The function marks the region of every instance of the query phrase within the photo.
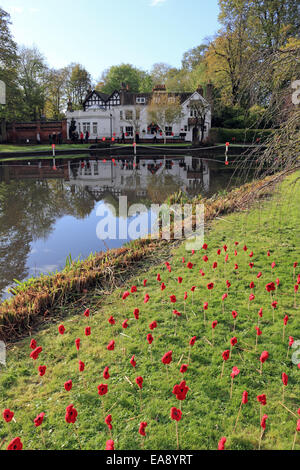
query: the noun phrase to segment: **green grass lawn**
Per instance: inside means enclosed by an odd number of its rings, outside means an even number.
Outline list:
[[[294,309],[294,294],[293,263],[300,260],[299,234],[300,173],[287,178],[278,188],[273,197],[250,210],[230,215],[214,222],[206,235],[208,263],[203,262],[204,249],[194,255],[187,253],[183,244],[170,256],[171,274],[163,264],[149,269],[145,264],[145,273],[130,279],[124,287],[109,295],[99,291],[90,292],[76,307],[57,310],[57,321],[32,335],[44,350],[35,364],[30,357],[30,337],[10,347],[7,356],[7,367],[0,370],[0,411],[8,407],[15,412],[15,422],[7,423],[0,421],[0,441],[5,449],[12,438],[20,436],[25,449],[103,449],[110,435],[103,417],[112,414],[112,434],[116,450],[148,449],[155,450],[176,449],[176,427],[170,416],[171,407],[180,407],[180,403],[172,393],[174,385],[185,379],[190,389],[182,406],[182,419],[179,426],[180,449],[217,449],[220,438],[227,437],[226,449],[258,449],[260,434],[260,407],[256,395],[267,394],[267,403],[261,411],[268,416],[266,430],[261,443],[261,449],[291,449],[295,434],[300,397],[299,392],[300,371],[287,355],[289,335],[300,341],[299,298]],[[274,324],[270,298],[264,285],[277,279],[281,280],[273,298],[278,301]],[[78,411],[76,426],[65,423],[65,408],[72,403]],[[230,339],[235,336],[238,341],[221,377],[223,351],[230,348]],[[283,372],[288,373],[289,381],[285,391],[285,404],[296,416],[281,406],[283,388],[281,377]],[[191,352],[188,371],[182,376],[180,366],[188,363],[189,341],[194,335],[198,338]],[[244,390],[249,392],[249,403],[243,406],[236,432],[234,428]],[[33,420],[40,412],[45,412],[42,440],[40,429],[34,427]],[[167,371],[160,358],[169,350],[173,350],[173,360]],[[232,400],[230,396],[231,381],[230,373],[235,365],[241,372],[234,380]],[[259,357],[264,350],[270,352],[261,376]],[[122,293],[136,284],[138,292],[121,301]],[[145,420],[148,424],[145,440],[138,434],[139,424]],[[108,394],[102,398],[98,394],[97,385],[108,383]],[[250,281],[255,283],[255,300],[249,304]],[[227,292],[226,279],[232,283],[222,312],[222,295]],[[46,375],[41,379],[36,370],[39,365],[47,365]],[[145,380],[141,394],[134,380],[140,375]],[[156,277],[159,272],[167,288],[162,293]],[[154,340],[151,354],[146,338],[148,333],[152,333]],[[78,358],[86,364],[85,373],[78,373]],[[69,392],[64,391],[64,382],[73,380],[73,389]],[[113,338],[116,343],[115,351],[110,352],[105,348]],[[62,322],[67,330],[64,336],[58,335],[58,326]],[[104,381],[102,373],[108,365],[111,379]],[[257,321],[262,332],[255,350]],[[283,341],[283,318],[287,313],[289,317]],[[76,338],[82,338],[78,357],[74,343]],[[159,324],[156,330],[150,331],[148,324],[155,320]],[[89,306],[92,316],[88,321],[82,313]],[[133,319],[134,308],[140,308],[140,320]],[[235,331],[231,310],[238,311]],[[210,295],[206,285],[212,281],[216,285]],[[135,370],[129,362],[133,354],[138,364]],[[183,299],[185,290],[188,294],[185,317]],[[107,322],[112,314],[117,321],[113,327]],[[183,314],[176,322],[173,307]],[[203,311],[204,301],[209,303],[205,321]],[[123,331],[122,322],[129,318],[129,328]],[[193,269],[188,269],[181,258],[194,264]],[[171,304],[170,295],[177,295],[177,304]],[[93,333],[87,338],[84,333],[88,325]],[[216,319],[218,323],[212,338],[212,323]],[[191,286],[197,286],[192,303]],[[143,303],[146,292],[150,295],[149,303]],[[230,259],[225,263],[224,244]],[[260,270],[264,274],[260,280],[255,277]],[[300,450],[300,435],[294,448]],[[258,311],[263,307],[263,317],[259,320]],[[216,260],[219,266],[214,271],[211,266]],[[179,286],[177,276],[184,278]],[[249,266],[250,260],[255,264],[252,270]],[[238,272],[233,268],[236,262],[239,266]],[[198,272],[201,268],[205,273],[204,277]],[[149,280],[144,288],[143,279]],[[277,266],[271,270],[271,262]],[[248,251],[242,250],[246,243]],[[219,247],[223,253],[217,255]],[[253,258],[248,257],[253,250]]]
[[[28,152],[39,151],[52,151],[52,149],[51,145],[18,145],[4,144],[0,144],[0,154],[5,152],[10,152],[14,153],[28,151]],[[88,149],[88,146],[76,144],[64,144],[60,145],[56,144],[56,149],[59,150],[66,150],[77,149],[81,147],[85,148],[86,146]]]

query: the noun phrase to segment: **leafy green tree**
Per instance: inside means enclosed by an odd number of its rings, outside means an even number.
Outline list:
[[[200,65],[204,60],[206,52],[207,52],[208,48],[208,44],[202,44],[198,46],[191,49],[184,53],[182,61],[182,68],[190,72]]]
[[[122,83],[126,84],[129,88],[130,92],[136,92],[145,91],[151,87],[151,82],[145,72],[135,67],[130,64],[122,64],[111,67],[103,73],[102,77],[102,81],[104,84],[101,91],[105,93],[110,94],[115,90],[119,90]]]
[[[25,112],[27,116],[27,119],[34,121],[41,118],[44,113],[46,98],[46,80],[48,69],[44,57],[36,47],[28,48],[23,46],[19,50],[19,57],[20,59],[18,69],[18,82],[23,92],[24,98]]]
[[[181,106],[179,98],[176,96],[162,91],[158,91],[153,93],[152,99],[148,107],[148,117],[149,121],[159,126],[161,130],[164,140],[164,144],[166,144],[166,127],[171,126],[176,123],[179,122],[183,115]]]
[[[92,84],[92,79],[89,73],[84,67],[79,64],[70,64],[67,68],[66,93],[71,100],[73,105],[74,110],[82,108],[82,104],[88,92],[91,88]]]
[[[8,120],[16,119],[18,117],[22,117],[22,112],[23,106],[21,90],[19,89],[17,80],[18,74],[18,64],[17,45],[13,39],[10,29],[10,15],[0,7],[0,80],[4,82],[6,86],[6,105],[4,106],[0,105],[0,117],[5,118]]]
[[[47,94],[45,108],[45,113],[47,118],[54,119],[58,120],[63,118],[65,114],[64,113],[68,99],[67,92],[67,88],[68,70],[65,68],[58,70],[52,69],[48,71],[46,79],[46,88]]]

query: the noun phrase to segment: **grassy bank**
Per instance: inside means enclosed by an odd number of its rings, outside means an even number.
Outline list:
[[[77,273],[78,281],[67,295],[77,292],[72,305],[61,301],[61,291],[46,291],[49,303],[30,317],[24,312],[20,331],[33,326],[35,316],[46,322],[33,337],[44,350],[35,364],[30,358],[29,337],[9,348],[6,368],[0,373],[0,409],[9,408],[15,412],[15,422],[7,423],[0,421],[0,442],[4,439],[3,448],[13,438],[19,436],[26,449],[103,449],[110,435],[103,418],[111,413],[113,427],[112,434],[116,449],[176,449],[176,427],[170,416],[171,407],[181,407],[172,392],[174,385],[185,379],[190,390],[182,404],[182,419],[179,423],[180,449],[216,449],[222,436],[227,438],[226,449],[258,449],[260,437],[260,408],[256,395],[267,394],[267,403],[261,411],[268,415],[267,426],[261,444],[262,449],[291,449],[295,433],[297,418],[279,404],[283,391],[281,376],[284,371],[290,377],[285,392],[285,405],[295,414],[299,406],[299,369],[291,361],[291,351],[287,359],[288,336],[300,339],[299,302],[294,306],[293,262],[300,262],[298,221],[300,192],[299,174],[292,174],[272,191],[272,197],[253,206],[253,199],[271,194],[266,181],[234,191],[224,198],[206,203],[206,221],[215,219],[206,235],[207,250],[192,255],[186,252],[184,244],[175,248],[168,258],[172,268],[170,273],[162,262],[153,258],[159,255],[158,246],[151,246],[152,262],[141,255],[137,271],[131,267],[132,277],[128,280],[128,266],[122,265],[118,276],[109,257],[105,261],[106,283],[99,276],[97,284],[85,285],[82,264]],[[65,408],[72,403],[79,412],[75,427],[65,423]],[[270,296],[265,289],[265,284],[281,280],[272,298],[278,301],[273,320]],[[42,285],[37,281],[28,299],[22,299],[23,293],[18,294],[23,310],[33,305],[37,291]],[[230,360],[226,362],[222,379],[222,352],[230,348],[230,340],[235,335],[239,343],[234,346]],[[6,335],[8,325],[15,325],[14,315],[2,308],[2,330]],[[234,429],[244,389],[249,392],[249,403],[243,406],[236,432]],[[33,419],[41,412],[46,412],[42,438],[40,429],[34,427]],[[173,350],[173,360],[167,371],[160,358],[169,350]],[[230,399],[231,380],[230,373],[235,365],[241,371],[234,381],[232,395]],[[264,350],[270,354],[261,375],[259,357]],[[103,397],[98,396],[97,387],[102,383],[108,383],[108,393]],[[148,423],[145,440],[138,433],[139,425],[143,420]],[[122,301],[122,293],[137,285],[137,293]],[[46,375],[40,378],[37,371],[37,365],[47,365]],[[255,300],[249,302],[251,280],[255,283]],[[143,389],[140,393],[135,380],[140,375],[144,380]],[[105,348],[113,338],[117,344],[115,350],[110,352]],[[73,380],[73,389],[69,392],[64,391],[64,382]],[[226,279],[231,283],[223,310],[222,295],[227,292]],[[62,322],[67,330],[64,336],[58,335],[58,326]],[[151,353],[146,338],[150,332],[154,337]],[[179,371],[181,364],[190,364],[183,378]],[[287,313],[289,318],[283,340],[283,318]],[[81,337],[81,347],[77,356],[74,340]],[[78,358],[85,363],[85,372],[78,372]],[[140,320],[135,320],[132,313],[135,308],[140,308]],[[105,367],[109,367],[110,378],[105,381],[102,374]],[[262,332],[255,349],[257,322]],[[194,336],[198,337],[195,345],[189,350],[189,341]],[[88,319],[82,314],[89,306],[92,316]],[[151,332],[149,323],[155,320],[159,326]],[[183,315],[176,319],[172,312],[175,307]],[[236,310],[238,314],[234,330],[232,310]],[[136,370],[129,363],[133,354],[137,363]],[[161,291],[158,272],[167,289]],[[110,291],[112,281],[123,286]],[[91,336],[85,337],[86,326],[91,326]],[[107,322],[112,315],[116,321],[115,327]],[[214,289],[209,293],[206,285],[214,282]],[[121,325],[127,318],[129,327],[125,331]],[[219,321],[213,336],[212,321]],[[176,305],[170,302],[170,295],[176,295]],[[204,318],[203,302],[209,302]],[[143,303],[147,293],[151,296],[149,302]],[[263,318],[258,317],[259,308],[263,308]],[[191,270],[186,266],[189,260],[194,265]],[[263,277],[259,280],[255,277],[260,270]],[[189,294],[184,307],[184,292]],[[180,275],[183,279],[182,285],[176,280]],[[218,263],[217,269],[212,268],[213,261]],[[191,286],[197,286],[192,297]],[[300,449],[299,438],[294,448]],[[206,253],[209,262],[202,260]],[[227,214],[238,208],[238,213]],[[253,268],[248,267],[251,260],[254,264]],[[143,279],[149,280],[144,288]],[[52,325],[50,314],[55,315]]]

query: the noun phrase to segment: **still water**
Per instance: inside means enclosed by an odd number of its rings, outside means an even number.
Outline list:
[[[121,239],[101,241],[97,236],[96,229],[100,219],[99,213],[118,219],[119,196],[127,196],[127,205],[142,203],[145,207],[145,227],[151,216],[151,204],[163,204],[170,195],[181,190],[189,197],[199,193],[209,196],[227,187],[233,171],[216,162],[192,157],[142,158],[138,159],[136,165],[124,158],[113,161],[87,156],[75,159],[56,159],[55,166],[51,160],[8,162],[0,164],[0,297],[7,297],[7,289],[14,284],[15,279],[21,281],[39,274],[53,272],[63,268],[69,255],[74,259],[87,257],[91,253],[119,247],[130,240],[130,236]],[[233,180],[230,184],[238,184],[238,180]],[[133,219],[129,217],[128,224]]]

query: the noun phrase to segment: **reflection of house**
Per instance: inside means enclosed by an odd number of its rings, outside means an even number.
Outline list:
[[[174,191],[181,189],[183,191],[188,193],[202,186],[206,192],[209,188],[209,167],[207,162],[203,160],[191,157],[184,157],[171,160],[166,158],[162,159],[139,159],[135,165],[132,161],[121,160],[116,162],[91,160],[84,162],[73,164],[69,161],[69,178],[70,184],[89,188],[99,200],[101,194],[109,192],[115,195],[125,194],[132,190],[136,196],[144,197],[147,196],[149,189],[153,189],[154,182],[153,177],[154,175],[158,189],[170,185],[174,186]]]
[[[166,94],[170,103],[174,102],[174,98],[178,99],[182,108],[182,117],[178,123],[170,123],[165,129],[168,139],[182,138],[183,140],[191,141],[195,132],[195,111],[191,108],[190,103],[199,100],[205,104],[207,108],[205,119],[205,129],[204,138],[207,138],[211,125],[211,113],[210,106],[212,98],[212,88],[208,84],[205,100],[203,96],[203,89],[199,88],[195,93],[167,93],[164,86],[156,87],[152,93],[131,93],[124,85],[120,91],[114,91],[110,96],[93,90],[87,96],[84,102],[82,111],[72,111],[70,106],[67,114],[68,128],[68,136],[72,120],[75,120],[76,130],[79,134],[89,132],[91,140],[100,139],[104,137],[110,139],[114,136],[117,139],[121,138],[123,134],[128,139],[132,140],[135,128],[140,140],[151,141],[155,135],[158,140],[162,138],[160,131],[154,123],[149,122],[147,108],[155,93]]]

